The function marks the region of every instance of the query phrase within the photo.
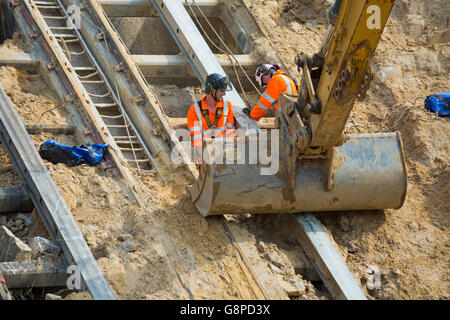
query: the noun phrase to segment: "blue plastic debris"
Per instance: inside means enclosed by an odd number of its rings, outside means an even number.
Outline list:
[[[70,166],[76,166],[85,163],[92,165],[99,163],[103,158],[108,147],[106,144],[92,144],[77,146],[70,146],[64,145],[52,139],[51,139],[41,144],[39,151],[39,153],[43,159],[50,161],[55,164],[58,163],[64,163]]]
[[[447,117],[450,116],[450,92],[445,92],[443,93],[438,93],[433,95],[427,96],[427,97],[425,101],[425,109],[429,111],[438,113],[441,116]]]

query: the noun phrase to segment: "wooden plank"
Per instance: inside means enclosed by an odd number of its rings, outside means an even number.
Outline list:
[[[71,213],[34,145],[12,103],[12,102],[0,84],[0,139],[21,178],[24,187],[31,198],[52,239],[62,247],[63,258],[68,265],[76,265],[80,271],[82,287],[87,287],[94,299],[114,299],[114,295],[105,280]]]
[[[258,300],[267,300],[271,298],[266,291],[255,273],[247,260],[246,256],[248,253],[244,255],[243,249],[240,245],[228,224],[228,222],[224,216],[220,216],[219,220],[225,231],[225,233],[229,239],[229,240],[237,252],[239,256],[240,260],[240,267],[248,282],[253,292]]]

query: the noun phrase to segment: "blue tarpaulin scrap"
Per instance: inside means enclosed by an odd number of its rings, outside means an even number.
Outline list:
[[[450,92],[445,92],[443,93],[439,93],[428,96],[427,97],[425,101],[425,109],[429,111],[438,113],[440,116],[444,116],[446,117],[450,116]]]
[[[108,147],[108,144],[92,144],[77,146],[70,146],[64,145],[52,139],[51,139],[41,144],[39,151],[39,153],[43,159],[47,160],[55,164],[58,163],[64,163],[70,166],[77,166],[83,163],[86,163],[90,165],[98,164],[103,158]]]

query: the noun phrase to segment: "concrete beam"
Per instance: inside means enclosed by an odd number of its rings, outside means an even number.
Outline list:
[[[292,225],[293,231],[308,257],[313,263],[317,272],[334,299],[341,300],[367,300],[365,295],[343,260],[319,222],[312,213],[301,213],[292,215]]]
[[[64,262],[68,265],[74,264],[78,266],[83,281],[81,287],[88,288],[94,299],[114,299],[114,295],[106,281],[80,230],[69,209],[26,130],[12,102],[0,84],[0,138],[9,156],[21,178],[24,188],[32,199],[35,206],[50,235],[62,248]]]
[[[11,66],[20,69],[26,70],[32,72],[37,72],[39,68],[39,61],[33,59],[28,53],[12,52],[6,51],[8,52],[2,52],[2,56],[0,58],[0,66]]]
[[[22,188],[18,187],[8,187],[6,188],[0,188],[0,213],[28,212],[32,211],[34,207],[32,202],[30,198],[26,192]]]
[[[98,0],[107,16],[112,17],[159,17],[158,13],[150,4],[148,0]],[[196,3],[207,17],[219,17],[222,6],[222,1],[216,0],[195,0]],[[189,0],[191,6],[198,17],[202,17],[202,16],[197,7],[192,0]],[[187,10],[190,12],[188,5],[182,1]]]
[[[43,287],[66,287],[66,282],[69,275],[66,271],[63,266],[47,263],[38,265],[30,262],[5,262],[0,264],[0,275],[3,275],[6,285],[9,289],[20,288]]]
[[[195,78],[196,76],[189,64],[183,56],[175,55],[132,55],[133,59],[139,66],[143,74],[147,78],[159,77],[172,78]],[[245,55],[235,55],[238,62],[248,74],[253,75],[256,68],[259,63],[253,56],[244,54]],[[217,60],[227,74],[232,78],[236,78],[232,62],[225,54],[214,54]],[[244,77],[242,71],[236,62],[235,66],[240,77]]]

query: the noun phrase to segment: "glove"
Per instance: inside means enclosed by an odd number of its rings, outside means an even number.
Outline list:
[[[250,117],[250,115],[251,109],[247,107],[246,107],[242,109],[243,113]]]

